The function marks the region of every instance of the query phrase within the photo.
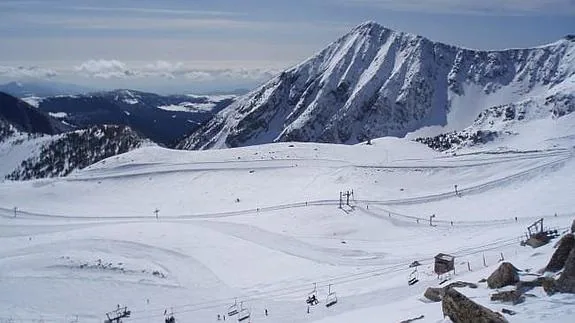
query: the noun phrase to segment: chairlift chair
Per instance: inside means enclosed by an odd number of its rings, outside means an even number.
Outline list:
[[[249,318],[250,318],[251,313],[250,313],[249,309],[245,308],[243,308],[243,301],[240,306],[241,308],[238,314],[238,322],[244,321],[245,320]]]
[[[418,273],[417,268],[411,272],[408,279],[408,285],[411,286],[419,282],[418,275]]]
[[[336,304],[337,302],[337,298],[336,293],[331,291],[331,284],[329,285],[328,294],[326,298],[326,307],[331,307],[331,306]]]
[[[173,313],[173,311],[172,309],[169,313],[166,309],[164,312],[165,319],[165,323],[176,323],[176,320]]]
[[[319,302],[317,298],[317,292],[316,283],[314,283],[314,287],[313,291],[309,293],[307,299],[306,298],[306,303],[312,306],[317,305]]]
[[[228,316],[230,317],[238,314],[239,312],[237,303],[237,299],[233,302],[235,303],[231,305],[228,310]]]

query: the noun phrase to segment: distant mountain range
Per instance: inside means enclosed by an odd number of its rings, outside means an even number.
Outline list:
[[[43,96],[48,90],[15,83],[6,85],[22,99],[0,92],[0,178],[27,179],[64,175],[97,161],[141,146],[158,144],[179,149],[206,149],[245,146],[282,141],[305,141],[352,144],[384,136],[406,137],[441,151],[482,144],[504,142],[508,137],[520,143],[521,138],[537,138],[545,146],[565,145],[572,147],[575,140],[575,67],[575,37],[569,36],[548,45],[533,48],[496,51],[477,51],[434,42],[423,37],[391,30],[369,21],[359,26],[304,62],[281,73],[262,86],[240,97],[233,95],[161,95],[131,90],[120,90],[74,94]]]
[[[213,117],[213,115],[234,101],[235,95],[198,96],[194,95],[172,95],[166,96],[131,90],[116,90],[114,91],[98,92],[76,95],[64,95],[45,97],[25,97],[23,100],[56,118],[66,124],[78,129],[97,125],[108,124],[123,125],[128,126],[155,142],[172,148],[181,138],[193,131]]]
[[[0,92],[0,120],[3,120],[7,124],[11,124],[17,131],[30,133],[57,134],[71,129],[71,127],[65,124],[60,121],[50,117],[47,113],[42,112],[23,101],[6,93]]]
[[[86,93],[94,91],[93,89],[72,84],[48,81],[30,81],[16,82],[16,81],[0,85],[0,92],[3,92],[19,98],[34,96],[39,97],[44,97],[60,95],[69,95]]]
[[[551,44],[535,48],[494,51],[481,51],[461,48],[432,41],[420,36],[394,31],[372,22],[358,26],[317,54],[298,65],[283,72],[262,86],[239,98],[232,104],[218,113],[213,119],[181,142],[177,147],[184,149],[203,149],[246,146],[281,141],[307,141],[352,144],[383,136],[414,136],[436,148],[439,134],[450,133],[461,144],[473,144],[497,139],[514,133],[517,129],[510,126],[542,119],[560,118],[575,111],[575,38],[570,36]]]
[[[67,175],[74,170],[85,167],[104,158],[116,155],[144,145],[159,144],[170,147],[175,146],[180,139],[209,120],[219,111],[234,101],[235,95],[217,95],[209,96],[187,95],[172,95],[166,96],[130,90],[110,91],[71,95],[60,95],[44,97],[28,96],[21,99],[0,91],[0,165],[0,178],[20,180]]]
[[[115,125],[99,125],[79,130],[70,131],[67,125],[21,100],[4,93],[0,93],[0,179],[23,180],[59,176],[64,176],[77,169],[81,169],[101,160],[146,145],[153,145],[153,143],[128,127]]]

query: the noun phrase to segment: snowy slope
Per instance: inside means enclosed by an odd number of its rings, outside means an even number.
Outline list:
[[[470,126],[483,110],[502,105],[520,105],[532,108],[524,102],[531,102],[535,109],[562,110],[567,114],[575,110],[573,96],[575,77],[575,41],[569,37],[551,44],[535,48],[498,51],[480,51],[460,48],[431,41],[419,36],[390,30],[370,21],[359,26],[308,60],[282,73],[261,87],[242,97],[221,112],[211,121],[179,144],[179,148],[196,149],[234,147],[281,141],[309,141],[353,144],[367,139],[388,136],[402,137],[411,132],[424,129],[420,136],[433,136],[443,132],[458,131]],[[556,100],[546,101],[552,95]],[[548,118],[544,113],[539,118]]]
[[[6,137],[0,136],[0,179],[23,180],[67,175],[77,169],[83,168],[108,157],[123,153],[139,147],[153,145],[150,141],[143,138],[128,127],[118,126],[97,126],[56,135],[34,134],[18,131],[10,125],[4,123],[12,130]]]
[[[172,311],[179,322],[213,322],[236,300],[252,312],[251,322],[297,323],[302,322],[395,322],[425,314],[424,322],[443,322],[440,305],[420,302],[425,287],[439,284],[432,271],[430,258],[440,251],[456,255],[457,273],[454,278],[475,282],[495,269],[501,254],[522,269],[543,267],[550,256],[552,245],[536,250],[518,245],[527,225],[543,216],[547,227],[567,227],[574,217],[573,184],[575,180],[573,149],[562,149],[506,152],[479,150],[449,156],[404,139],[386,138],[354,146],[307,143],[280,143],[224,150],[178,151],[154,147],[142,148],[105,160],[63,178],[0,183],[0,289],[11,293],[0,293],[0,316],[1,320],[65,322],[100,322],[119,304],[128,306],[133,314],[123,322],[155,322],[163,320],[163,310]],[[489,291],[482,284],[479,289],[461,291],[492,309],[511,308],[519,314],[507,317],[512,322],[572,322],[574,295],[545,296],[538,292],[519,307],[489,302]],[[420,283],[407,287],[408,265],[415,260],[421,261]],[[320,304],[307,312],[305,298],[316,282]],[[337,293],[339,303],[329,309],[324,306],[329,283]],[[354,189],[351,205],[338,208],[339,192]],[[428,224],[430,214],[436,214],[433,227]],[[454,184],[458,184],[461,197],[454,195]],[[488,268],[482,267],[484,254]],[[468,261],[473,271],[467,272]]]

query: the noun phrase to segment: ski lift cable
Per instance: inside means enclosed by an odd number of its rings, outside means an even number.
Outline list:
[[[371,278],[383,275],[402,271],[410,263],[397,263],[397,264],[358,273],[343,275],[319,281],[317,285],[321,288],[329,286],[330,283],[339,285]],[[309,289],[309,283],[299,283],[292,286],[284,287],[280,287],[274,290],[270,290],[251,294],[251,296],[243,297],[242,301],[251,301],[261,299],[270,295],[281,296],[286,296],[291,295],[297,292],[303,292]],[[174,314],[180,313],[195,312],[215,308],[219,308],[228,304],[230,300],[237,298],[223,298],[225,299],[207,301],[199,303],[192,303],[174,306]],[[464,249],[455,253],[459,258],[515,244],[518,239],[522,239],[523,235],[518,237],[511,238]],[[164,317],[160,314],[154,315],[139,316],[136,314],[150,312],[153,310],[132,310],[132,318],[126,318],[126,321],[136,321],[148,318],[153,318]],[[428,260],[432,261],[433,258],[420,259],[422,265]],[[29,319],[17,318],[22,321],[36,321],[39,319]],[[53,322],[59,321],[48,319],[44,319],[44,321]],[[557,230],[564,230],[570,227],[561,227]],[[163,310],[163,307],[157,311]],[[192,308],[186,309],[188,307]]]
[[[350,275],[343,275],[338,279],[328,279],[321,282],[335,282],[339,285],[366,279],[404,270],[407,263],[403,263],[388,267],[383,270],[381,269],[371,270],[367,272],[357,273]],[[257,300],[270,295],[283,296],[291,295],[296,292],[302,292],[309,289],[309,283],[297,285],[302,287],[297,287],[297,286],[285,288],[279,288],[276,293],[274,290],[257,293],[250,297],[242,298],[246,301]],[[184,309],[177,311],[181,313],[198,311],[213,308],[217,308],[229,303],[218,302],[218,299],[210,302],[206,302],[202,304],[188,304],[175,308],[196,307],[189,309]],[[429,258],[421,261],[431,260],[434,258]],[[208,306],[200,306],[204,304],[212,304]],[[320,285],[320,287],[325,287],[328,285]],[[362,277],[360,276],[368,274],[368,276]],[[463,253],[459,257],[465,256]],[[513,244],[515,243],[515,239],[513,239]],[[222,299],[228,301],[231,299]],[[475,254],[478,252],[470,253],[471,254]],[[215,304],[214,305],[214,301],[219,303]],[[508,242],[505,246],[510,244]]]
[[[362,272],[335,277],[318,281],[319,288],[323,288],[335,283],[339,285],[371,278],[383,275],[402,271],[409,263],[397,263],[397,264]],[[291,295],[297,292],[303,292],[309,289],[309,283],[301,283],[287,287],[283,287],[258,293],[254,293],[250,296],[241,299],[245,301],[251,301],[261,299],[270,295],[281,296],[286,296]],[[238,298],[226,298],[224,299],[207,301],[199,303],[192,303],[172,307],[174,308],[174,314],[181,313],[195,312],[215,308],[219,308],[228,304],[229,306],[229,301]],[[467,248],[467,250],[456,252],[457,257],[463,257],[515,244],[522,236],[498,241],[493,243],[489,243],[471,248]],[[124,320],[129,321],[136,321],[151,318],[160,318],[165,316],[162,314],[157,314],[142,316],[136,314],[150,312],[153,310],[132,310],[133,316]],[[39,319],[26,319],[18,317],[20,321],[36,321]],[[433,258],[421,259],[422,266],[427,260],[432,260]],[[58,320],[44,319],[44,321],[53,322],[58,322]],[[568,229],[568,227],[557,228],[560,230]],[[163,306],[158,312],[165,308]],[[192,307],[187,310],[186,307]]]
[[[391,273],[400,272],[404,270],[404,267],[408,265],[407,263],[403,263],[391,267],[385,272],[377,271],[368,276],[364,277],[351,277],[347,279],[338,281],[338,285],[354,282],[383,275]],[[303,292],[309,289],[309,284],[304,284],[307,286],[301,288],[288,290],[284,289],[278,290],[279,293],[266,293],[268,292],[261,293],[261,296],[255,296],[243,298],[244,301],[251,301],[261,299],[271,295],[278,296],[285,296],[293,294],[295,292]],[[215,308],[219,308],[230,303],[220,303],[216,304],[212,303],[211,305],[176,311],[173,313],[182,313],[195,312]],[[141,316],[143,317],[133,316],[130,320],[140,320],[148,318],[157,317],[162,316],[155,315],[150,316]],[[320,285],[320,287],[328,287],[329,284],[325,285]],[[357,276],[355,273],[353,276]]]
[[[252,301],[262,299],[271,296],[286,296],[291,295],[297,292],[304,292],[309,289],[309,284],[302,285],[302,287],[292,288],[283,288],[279,289],[275,292],[263,292],[242,298],[243,301]],[[219,308],[230,303],[228,302],[223,302],[216,300],[205,304],[210,304],[205,306],[197,306],[197,304],[188,304],[178,307],[174,307],[174,314],[181,313],[195,312],[198,311],[215,308]],[[388,273],[398,272],[402,271],[406,264],[400,264],[392,267],[385,272],[375,272],[368,276],[364,277],[349,278],[344,280],[339,280],[338,285],[362,280],[378,276]],[[159,317],[162,315],[140,316],[136,315],[143,312],[142,310],[137,313],[134,309],[133,316],[129,319],[133,321],[145,319],[148,318]],[[179,308],[184,308],[186,307],[195,307],[193,308],[177,310]],[[319,287],[326,287],[329,285],[319,285]],[[355,273],[353,276],[357,276]]]
[[[382,274],[387,270],[394,268],[403,268],[407,263],[398,263],[392,265],[351,274],[346,274],[337,276],[327,279],[317,280],[317,287],[326,287],[330,283],[339,283],[344,282],[351,277],[361,276],[376,273],[375,277]],[[249,300],[258,295],[262,295],[266,296],[270,294],[274,294],[278,292],[284,292],[288,291],[293,293],[308,290],[309,288],[309,283],[298,283],[295,284],[255,293],[246,293],[249,295],[253,295],[254,297],[243,297],[241,300]],[[228,305],[230,301],[240,300],[238,297],[230,297],[228,298],[224,298],[204,301],[204,302],[184,304],[172,306],[175,308],[194,307],[204,305],[214,304],[214,302],[224,302]],[[150,309],[139,311],[139,313],[160,311],[164,309],[164,307],[160,308]],[[292,293],[286,293],[287,296]],[[428,259],[432,261],[432,258]]]
[[[339,277],[319,281],[318,287],[327,287],[326,283],[332,282],[339,285],[380,276],[386,274],[402,271],[408,263],[398,263],[398,264],[386,267],[348,275],[342,275]],[[287,296],[298,292],[302,292],[309,289],[309,283],[302,283],[289,287],[285,287],[253,294],[241,299],[245,301],[251,301],[261,299],[270,295],[281,296]],[[493,243],[489,243],[484,245],[476,246],[473,251],[463,252],[457,252],[458,257],[463,257],[515,244],[522,236],[499,241]],[[181,313],[192,312],[214,308],[218,308],[227,304],[233,298],[225,298],[227,299],[214,300],[201,303],[181,305],[175,308],[195,307],[190,309],[183,309],[175,312]],[[422,266],[428,260],[432,261],[433,258],[421,259]],[[144,317],[134,317],[133,320],[146,318]],[[208,306],[200,306],[205,304],[212,304]],[[143,310],[138,313],[143,313]]]

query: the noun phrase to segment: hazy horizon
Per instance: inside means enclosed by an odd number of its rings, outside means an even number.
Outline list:
[[[71,83],[96,89],[129,88],[158,92],[210,92],[252,88],[264,82],[280,71],[305,59],[364,21],[373,20],[391,29],[418,34],[436,41],[477,49],[499,49],[517,47],[531,47],[553,42],[575,30],[575,4],[570,0],[515,0],[499,1],[411,0],[407,1],[379,0],[297,0],[286,3],[273,3],[261,0],[245,0],[232,3],[222,0],[200,0],[193,3],[181,0],[132,0],[74,1],[70,0],[20,1],[2,0],[0,4],[0,34],[3,38],[3,49],[0,53],[0,82],[40,80]]]

